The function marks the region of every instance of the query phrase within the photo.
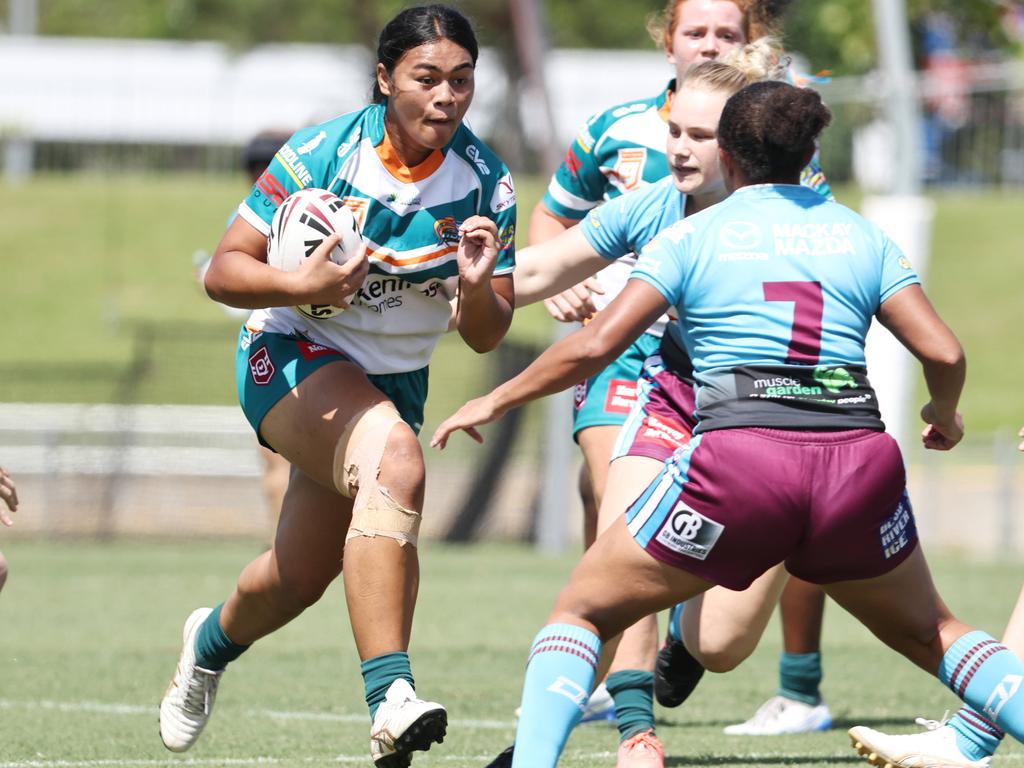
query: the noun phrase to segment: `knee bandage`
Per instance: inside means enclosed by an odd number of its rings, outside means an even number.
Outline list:
[[[397,540],[401,544],[417,545],[421,514],[400,505],[378,481],[381,463],[388,437],[393,427],[402,421],[396,409],[388,403],[377,403],[355,414],[346,427],[336,446],[333,465],[333,477],[336,488],[343,495],[354,500],[352,518],[346,540],[360,536],[372,537],[383,536]]]

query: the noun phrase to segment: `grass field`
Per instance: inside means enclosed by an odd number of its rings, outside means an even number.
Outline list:
[[[145,176],[42,176],[21,187],[0,186],[0,284],[4,289],[0,313],[5,329],[3,358],[0,362],[0,401],[234,404],[233,347],[237,324],[202,294],[192,277],[192,253],[216,246],[225,220],[246,188],[241,177],[168,175]],[[928,288],[934,302],[965,343],[970,369],[963,410],[974,435],[1015,428],[1024,422],[1024,401],[1018,396],[1024,373],[1024,357],[1006,351],[1018,334],[1024,262],[1020,257],[1020,234],[1012,224],[1024,206],[1024,193],[1001,191],[936,193],[937,213]],[[443,340],[433,362],[431,411],[440,414],[461,403],[465,384],[485,379],[487,359],[475,356],[453,335]],[[510,337],[540,342],[548,338],[552,328],[541,308],[535,306],[518,314]],[[522,240],[527,216],[543,187],[536,177],[518,179]],[[855,207],[859,200],[855,190],[839,189],[839,199]]]
[[[225,676],[212,722],[195,749],[179,758],[163,750],[157,734],[156,704],[172,672],[179,649],[181,623],[193,607],[222,599],[242,566],[259,550],[257,542],[57,542],[17,539],[4,544],[12,575],[0,599],[0,768],[123,768],[156,766],[252,766],[367,765],[368,725],[357,662],[346,619],[341,584],[334,585],[320,602],[286,628],[258,643]],[[458,548],[429,544],[424,553],[423,582],[411,654],[420,692],[448,706],[451,720],[447,741],[414,761],[419,768],[482,766],[511,740],[526,651],[575,557],[547,558],[525,548],[491,545]],[[657,710],[670,766],[858,766],[843,729],[857,723],[908,731],[916,715],[938,718],[956,702],[939,684],[886,649],[832,605],[826,614],[824,693],[838,719],[834,730],[820,734],[760,739],[722,736],[721,726],[745,717],[775,688],[779,627],[771,625],[760,648],[744,666],[729,675],[709,675],[688,703],[678,710]],[[999,634],[1020,585],[1020,564],[933,558],[939,587],[963,619]],[[590,725],[576,730],[561,766],[592,768],[614,765],[615,729]],[[1020,766],[1024,749],[1008,738],[997,762]]]

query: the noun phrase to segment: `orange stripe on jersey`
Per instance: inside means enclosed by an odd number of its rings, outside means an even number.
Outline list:
[[[670,90],[666,90],[666,97],[665,101],[658,111],[659,115],[663,121],[667,122],[669,118],[669,115],[673,98],[673,92]]]
[[[374,148],[376,152],[386,170],[396,179],[405,183],[423,180],[436,171],[443,161],[444,157],[440,150],[435,150],[428,155],[426,159],[416,166],[408,167],[401,161],[385,129],[383,141]]]
[[[395,266],[408,266],[427,262],[457,251],[459,245],[448,245],[434,251],[419,256],[403,259],[377,251],[369,250],[367,256]]]

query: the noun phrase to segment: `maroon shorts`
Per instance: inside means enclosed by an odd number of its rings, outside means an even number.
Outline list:
[[[916,525],[905,486],[905,470],[898,446],[887,433],[870,430],[802,431],[759,428],[736,428],[710,431],[693,437],[626,512],[629,530],[640,545],[656,559],[732,589],[742,590],[769,568],[783,561],[791,574],[816,584],[877,577],[895,568],[913,551],[917,542]]]
[[[660,355],[653,355],[645,360],[637,386],[637,398],[619,434],[612,456],[612,460],[624,456],[641,456],[664,461],[689,442],[696,423],[694,416],[695,396],[692,384],[666,367]]]

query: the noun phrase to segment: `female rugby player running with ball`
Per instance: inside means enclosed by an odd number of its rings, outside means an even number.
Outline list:
[[[494,348],[511,322],[515,199],[510,174],[498,158],[461,123],[473,96],[478,47],[470,22],[451,8],[435,5],[404,10],[388,23],[379,37],[374,104],[297,133],[284,145],[243,204],[215,253],[204,283],[211,297],[228,304],[255,309],[240,336],[236,368],[241,406],[260,439],[293,464],[273,547],[244,568],[231,595],[214,609],[200,608],[188,616],[178,668],[160,707],[160,736],[171,751],[188,750],[206,725],[223,669],[257,640],[284,625],[318,600],[342,569],[350,619],[360,659],[371,720],[370,752],[377,766],[405,768],[413,751],[426,749],[445,735],[447,716],[441,704],[417,699],[407,653],[418,586],[417,540],[424,494],[424,464],[416,434],[421,426],[430,354],[449,323],[449,300],[458,297],[457,328],[477,352]],[[264,263],[269,225],[284,197],[300,188],[323,188],[342,198],[360,222],[364,248],[341,267],[327,258],[339,236],[329,236],[296,273],[279,272]]]
[[[776,563],[825,590],[885,642],[946,683],[972,707],[984,707],[1008,675],[1024,675],[1024,664],[991,637],[956,620],[938,595],[918,543],[899,448],[884,431],[864,366],[864,338],[874,315],[921,361],[931,400],[922,408],[925,447],[948,451],[963,437],[962,421],[956,409],[966,368],[960,344],[928,302],[909,263],[879,229],[848,209],[797,185],[830,114],[816,93],[781,83],[756,83],[728,100],[718,126],[719,153],[730,198],[669,228],[645,249],[624,292],[586,327],[553,346],[519,376],[467,405],[439,427],[431,442],[442,448],[451,432],[491,421],[513,406],[566,387],[612,359],[670,305],[676,308],[697,384],[697,433],[584,556],[532,647],[527,667],[513,768],[554,766],[597,674],[602,647],[640,617],[720,584],[741,590]],[[997,726],[1024,738],[1024,698],[1007,696],[993,716]]]

